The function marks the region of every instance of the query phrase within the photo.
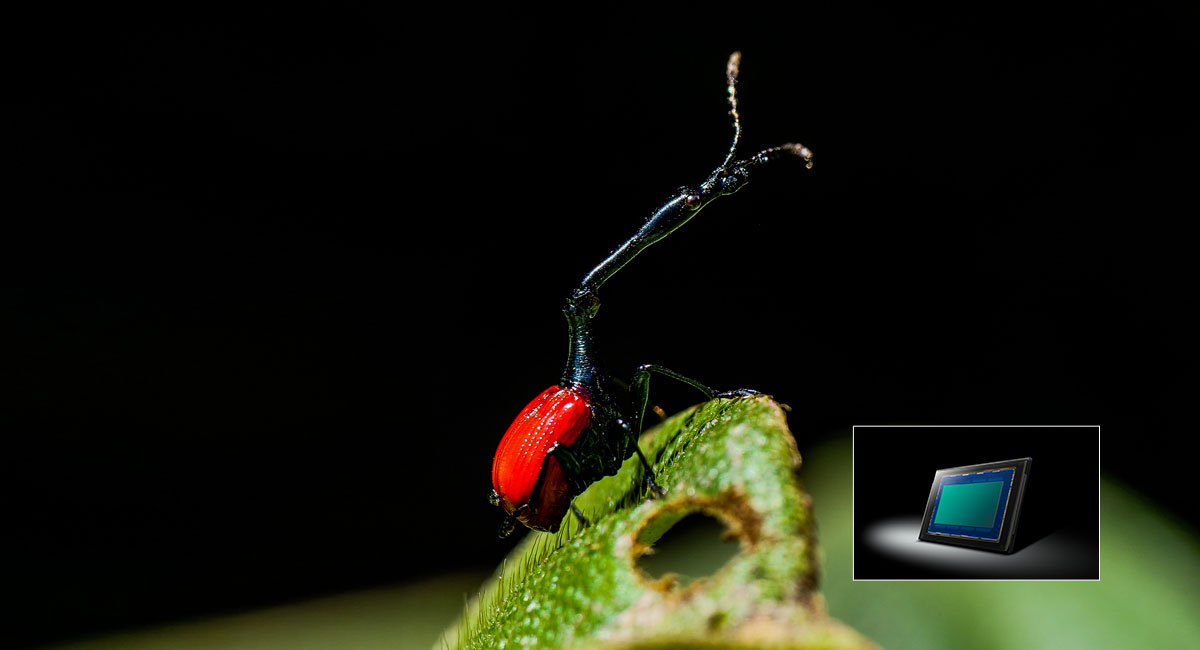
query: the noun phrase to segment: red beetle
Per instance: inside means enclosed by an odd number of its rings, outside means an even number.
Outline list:
[[[579,438],[592,421],[591,404],[587,393],[579,387],[551,386],[527,405],[509,427],[496,452],[492,470],[494,493],[504,509],[528,527],[540,530],[556,530],[570,503],[571,491],[561,461],[549,452],[560,446],[570,448]]]
[[[640,252],[681,226],[714,199],[740,190],[754,169],[785,156],[799,156],[811,166],[811,151],[798,143],[765,149],[746,159],[734,161],[741,130],[735,89],[741,54],[734,52],[727,66],[728,89],[734,128],[734,141],[723,163],[697,187],[685,187],[652,214],[640,229],[591,271],[568,299],[564,308],[569,327],[569,356],[560,383],[545,390],[521,411],[500,441],[493,463],[491,504],[504,508],[506,515],[500,530],[502,538],[512,532],[515,520],[537,530],[556,531],[569,509],[584,523],[584,517],[572,500],[596,480],[616,473],[625,459],[636,452],[645,471],[650,489],[661,494],[650,466],[637,444],[648,399],[650,372],[659,373],[695,386],[710,399],[715,395],[710,388],[667,369],[649,364],[638,367],[630,386],[630,402],[621,409],[605,389],[603,377],[593,361],[590,323],[599,309],[598,288]],[[755,391],[741,390],[722,395],[746,395]]]

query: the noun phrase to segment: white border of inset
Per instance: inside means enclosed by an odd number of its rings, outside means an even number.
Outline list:
[[[851,582],[916,582],[923,581],[946,582],[950,581],[985,582],[1099,582],[1102,576],[1101,547],[1102,514],[1101,501],[1101,425],[924,425],[910,424],[906,425],[865,424],[852,426],[852,440],[851,479],[852,492],[851,507]],[[854,565],[857,548],[856,540],[857,528],[854,512],[856,483],[855,479],[856,463],[856,431],[858,427],[872,428],[1095,428],[1097,432],[1097,578],[893,578],[856,578]]]

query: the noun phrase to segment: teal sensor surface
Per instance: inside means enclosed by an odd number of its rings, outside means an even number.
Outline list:
[[[937,471],[927,504],[920,535],[920,540],[1007,552],[1012,552],[1019,512],[1031,458],[1022,458],[1013,460],[952,468]]]

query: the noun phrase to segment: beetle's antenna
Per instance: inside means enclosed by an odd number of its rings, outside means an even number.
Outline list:
[[[741,53],[735,50],[729,57],[726,70],[728,99],[730,106],[729,114],[732,118],[734,130],[734,138],[728,153],[724,161],[720,166],[722,168],[728,165],[734,158],[741,134],[740,117],[738,112],[737,103],[736,87],[740,64]]]
[[[810,169],[814,166],[812,160],[813,156],[812,151],[805,146],[799,143],[788,143],[780,146],[773,147],[763,150],[746,160],[744,164],[751,165],[759,165],[768,163],[778,159],[785,155],[792,155],[800,157],[806,161],[806,168]]]

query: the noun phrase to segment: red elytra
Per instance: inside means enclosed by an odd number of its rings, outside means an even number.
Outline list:
[[[539,530],[555,530],[570,506],[570,488],[560,462],[547,454],[555,443],[568,447],[577,440],[592,421],[590,397],[580,388],[552,386],[544,391],[524,408],[510,426],[501,441],[495,455],[492,472],[493,486],[503,508],[528,527]]]

